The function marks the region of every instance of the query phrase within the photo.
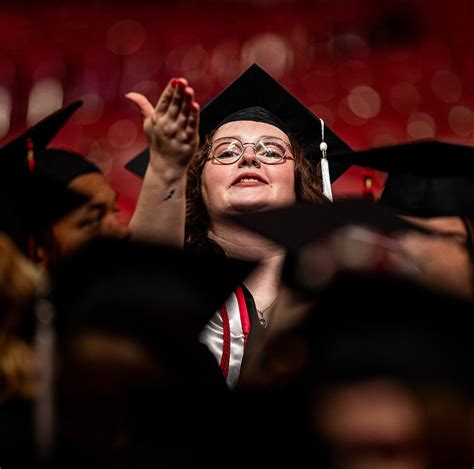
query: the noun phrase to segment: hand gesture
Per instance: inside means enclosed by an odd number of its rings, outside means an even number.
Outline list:
[[[144,131],[148,139],[150,147],[150,165],[158,167],[163,162],[171,168],[187,168],[199,145],[199,105],[194,99],[194,90],[188,86],[188,82],[183,78],[170,80],[154,108],[145,96],[135,92],[128,93],[126,97],[135,103],[142,114]]]

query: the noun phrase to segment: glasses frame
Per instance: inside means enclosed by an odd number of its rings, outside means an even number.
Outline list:
[[[228,165],[234,164],[240,161],[245,152],[246,147],[251,146],[258,161],[263,164],[270,165],[282,164],[286,160],[295,160],[294,156],[287,156],[287,150],[285,150],[285,153],[282,158],[275,162],[271,163],[261,160],[256,151],[256,147],[262,140],[267,139],[271,139],[276,140],[282,143],[285,147],[289,149],[291,154],[291,145],[278,137],[266,136],[261,136],[255,143],[247,142],[243,142],[239,139],[235,137],[224,137],[217,139],[213,142],[208,145],[208,150],[211,155],[206,160],[214,160],[217,164]],[[218,142],[223,140],[234,140],[238,142],[242,147],[242,152],[235,161],[229,162],[223,162],[216,158],[213,154],[213,149]]]

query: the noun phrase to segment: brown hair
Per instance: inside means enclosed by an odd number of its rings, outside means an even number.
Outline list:
[[[201,183],[201,176],[208,157],[208,153],[214,132],[206,138],[205,144],[200,147],[192,161],[187,173],[187,194],[186,227],[185,242],[188,247],[199,249],[213,249],[218,248],[207,238],[210,219],[202,196]],[[323,203],[328,200],[322,193],[322,182],[319,166],[309,160],[304,153],[303,148],[290,136],[289,138],[293,156],[295,160],[295,190],[296,200],[317,203]]]

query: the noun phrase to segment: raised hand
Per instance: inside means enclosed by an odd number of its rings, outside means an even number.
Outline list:
[[[188,82],[183,78],[175,78],[170,81],[161,95],[155,109],[145,96],[135,92],[128,93],[126,97],[135,103],[142,114],[144,131],[149,141],[151,158],[150,165],[162,168],[162,164],[166,163],[170,168],[187,168],[199,145],[199,105],[194,98],[194,90],[188,86]]]

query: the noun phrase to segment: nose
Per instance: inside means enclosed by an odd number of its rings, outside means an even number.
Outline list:
[[[102,227],[102,236],[106,237],[120,240],[130,238],[131,234],[131,231],[127,225],[118,220],[116,214],[113,212],[107,215],[103,222]]]
[[[239,161],[238,166],[241,167],[250,166],[258,167],[262,166],[256,155],[255,147],[251,145],[247,145],[246,147],[245,145],[244,151]]]

